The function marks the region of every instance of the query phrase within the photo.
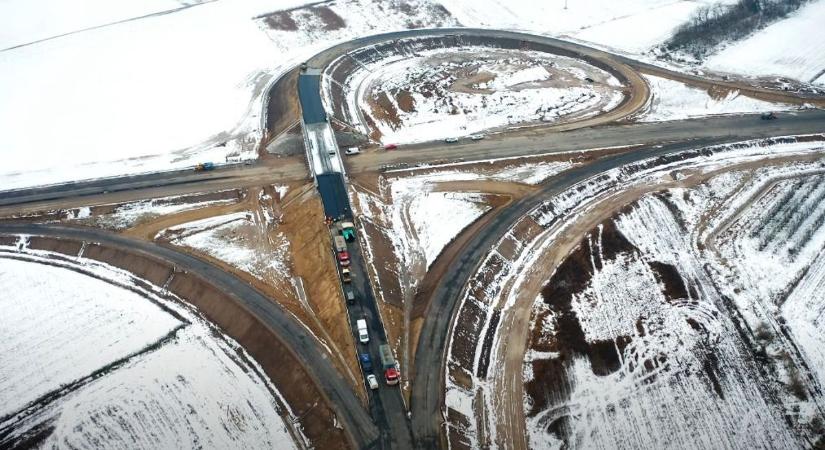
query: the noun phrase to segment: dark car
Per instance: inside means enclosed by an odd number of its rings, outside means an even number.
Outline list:
[[[777,115],[773,112],[768,112],[770,113],[762,113],[761,118],[763,120],[772,120],[777,119]]]
[[[347,304],[352,305],[355,303],[355,296],[352,290],[346,290],[345,292],[346,300]]]
[[[372,365],[370,355],[367,353],[363,353],[359,355],[359,359],[363,368],[364,372],[371,372],[372,370]]]

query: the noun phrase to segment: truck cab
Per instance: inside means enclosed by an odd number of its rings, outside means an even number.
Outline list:
[[[337,253],[337,257],[339,262],[342,267],[345,267],[350,265],[350,259],[349,255],[347,251],[342,251]]]

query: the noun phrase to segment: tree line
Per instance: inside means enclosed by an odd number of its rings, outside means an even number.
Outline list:
[[[670,51],[680,51],[688,53],[700,60],[713,51],[715,47],[726,41],[736,41],[745,37],[754,31],[761,29],[795,11],[811,0],[739,0],[733,4],[716,4],[703,5],[696,10],[688,21],[679,27],[675,33],[665,44],[666,49]]]

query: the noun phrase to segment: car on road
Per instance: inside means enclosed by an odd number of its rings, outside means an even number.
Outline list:
[[[342,267],[346,267],[350,265],[350,257],[348,252],[346,251],[342,251],[337,253],[337,257],[339,262]]]
[[[366,319],[358,319],[356,322],[356,326],[357,328],[359,341],[363,344],[367,344],[369,341],[369,335],[368,333]]]
[[[471,140],[476,141],[481,140],[485,138],[485,135],[483,134],[473,134],[475,135],[471,135],[470,138]]]
[[[359,355],[359,359],[361,363],[363,369],[365,373],[369,373],[372,372],[372,364],[370,355],[367,353],[362,353]]]
[[[372,374],[368,374],[366,378],[369,386],[371,390],[377,390],[379,386],[376,377]]]
[[[764,120],[773,120],[778,118],[776,114],[773,112],[768,112],[766,113],[762,113],[761,115],[761,119]]]
[[[460,140],[458,138],[454,137],[447,137],[449,138],[445,138],[444,141],[446,143],[456,143]]]
[[[393,143],[384,145],[384,149],[387,150],[393,150],[398,148],[398,145],[396,144],[391,144]]]
[[[354,305],[355,301],[355,295],[352,290],[348,289],[345,292],[346,301],[348,305]]]
[[[344,283],[349,283],[352,281],[351,274],[350,270],[346,267],[342,268],[341,273],[342,279]]]
[[[350,147],[345,150],[345,154],[348,155],[356,155],[361,153],[360,149],[357,147]]]

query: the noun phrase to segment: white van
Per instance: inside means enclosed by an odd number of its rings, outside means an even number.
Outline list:
[[[358,319],[356,323],[358,332],[359,340],[362,344],[367,344],[369,341],[369,337],[367,328],[367,324],[365,319]]]

